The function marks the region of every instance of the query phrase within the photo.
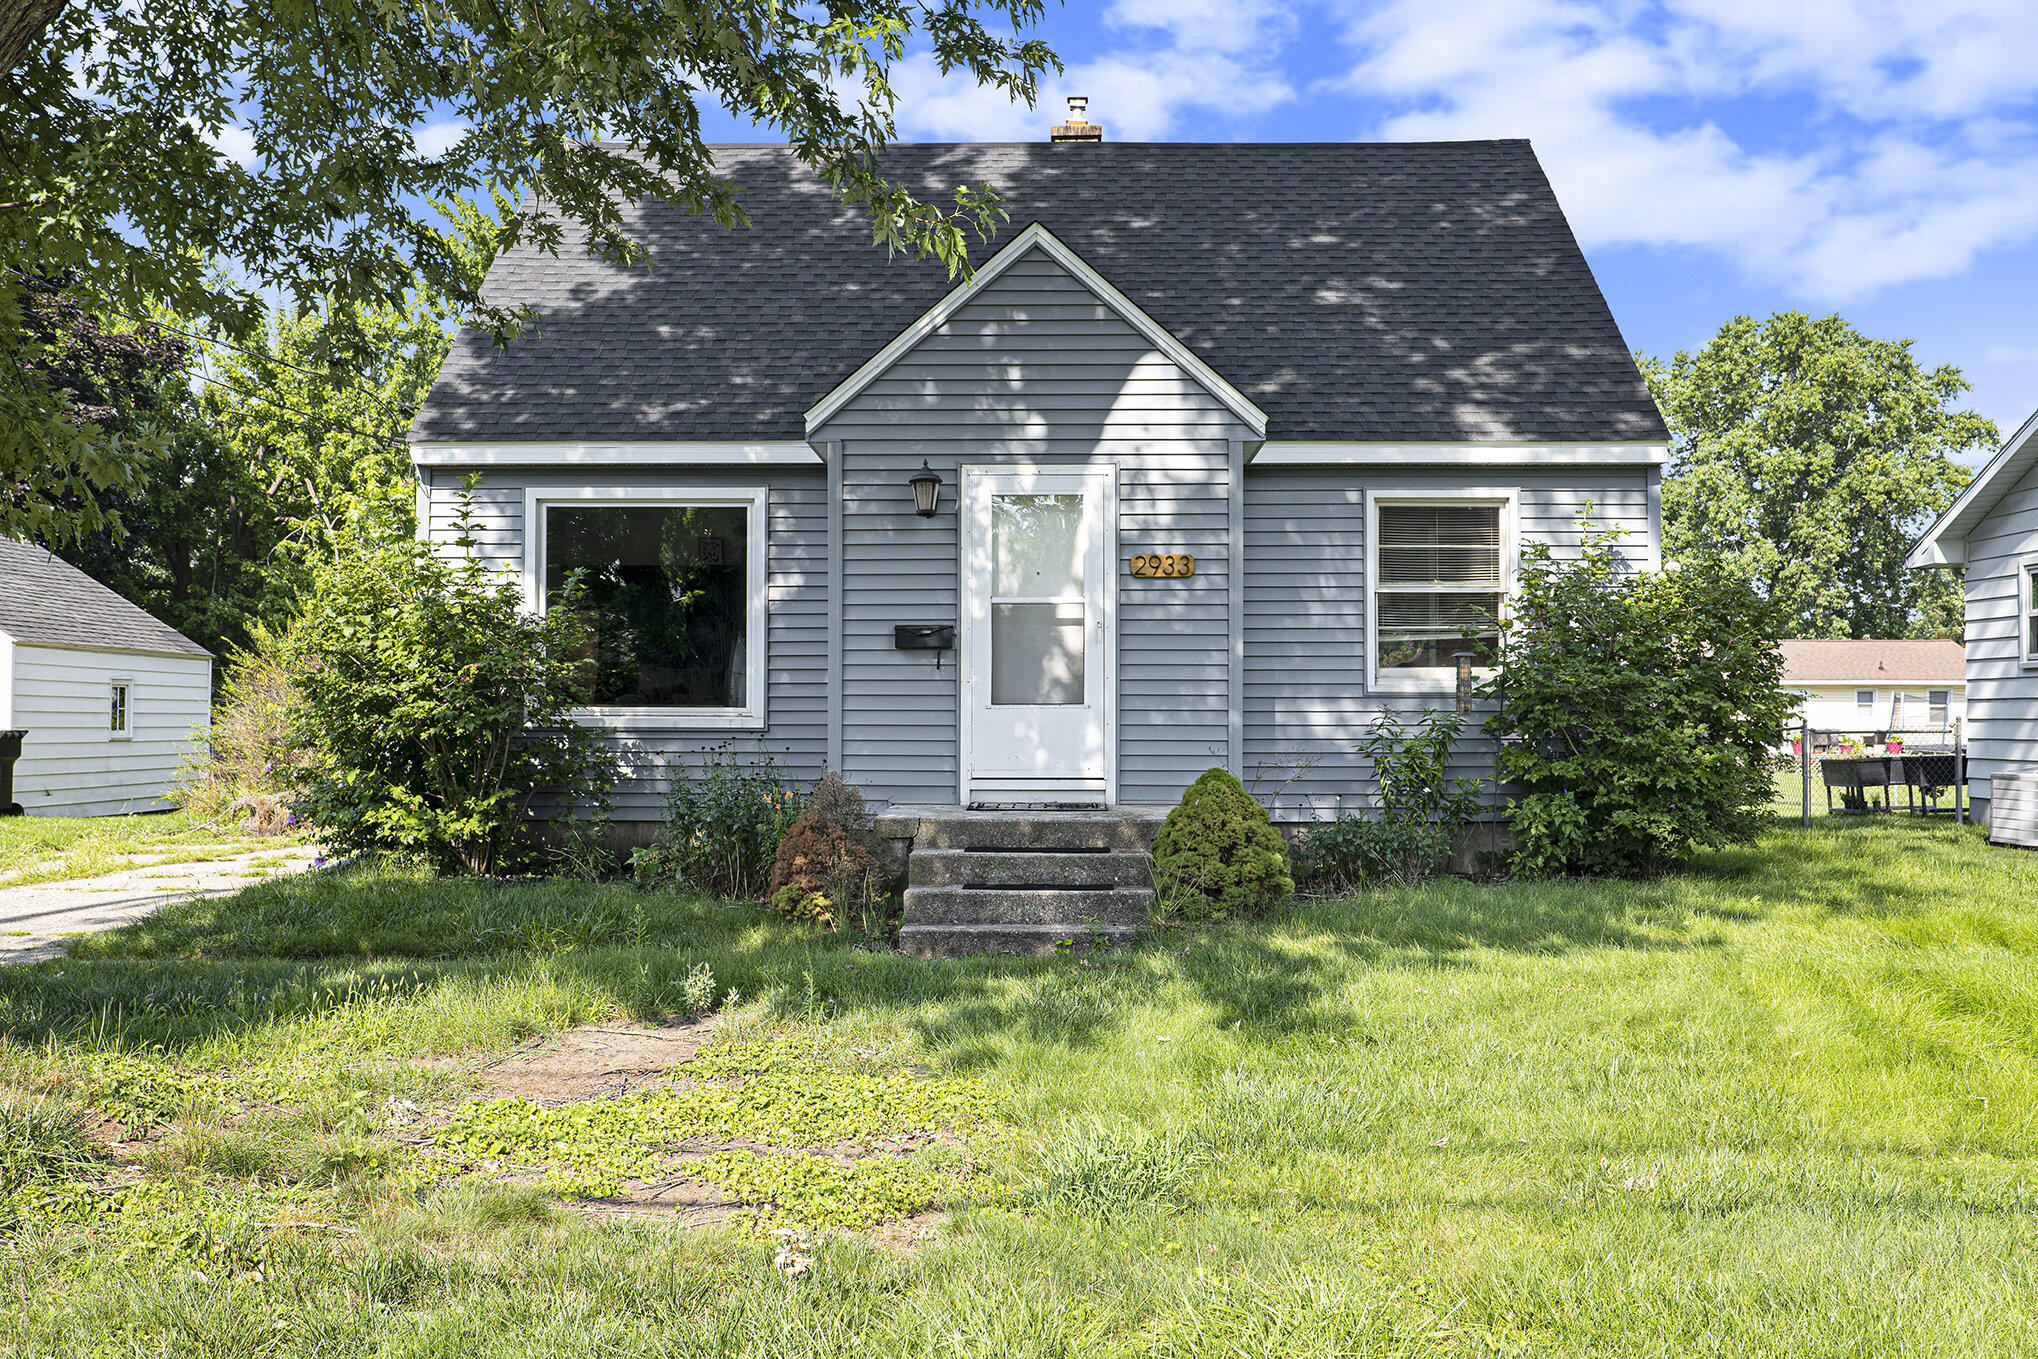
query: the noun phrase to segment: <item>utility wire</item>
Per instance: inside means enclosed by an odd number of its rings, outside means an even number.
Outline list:
[[[304,410],[265,393],[252,391],[220,377],[187,370],[186,376],[225,387],[255,400],[262,401],[302,417],[314,427],[407,448],[407,441],[399,437],[368,432],[344,425]]]

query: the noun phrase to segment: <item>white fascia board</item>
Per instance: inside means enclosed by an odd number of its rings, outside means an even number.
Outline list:
[[[1251,461],[1254,466],[1428,465],[1467,466],[1600,465],[1663,465],[1669,456],[1667,444],[1640,442],[1506,443],[1433,442],[1276,441],[1266,441]]]
[[[1258,437],[1264,437],[1268,418],[1256,405],[1038,222],[1033,222],[960,285],[898,335],[806,412],[806,428],[810,437],[852,399],[1030,250],[1039,248],[1082,283],[1236,415]]]
[[[1934,569],[1964,565],[1965,536],[2034,464],[2038,464],[2038,412],[2034,412],[1964,489],[1962,493],[1921,537],[1905,561],[1909,569]]]
[[[822,456],[806,441],[724,441],[535,442],[412,443],[410,460],[418,467],[550,466],[593,465],[666,467],[673,466],[751,466],[774,465],[821,466]]]

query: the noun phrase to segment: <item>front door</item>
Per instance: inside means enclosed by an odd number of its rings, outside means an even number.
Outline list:
[[[963,467],[962,801],[966,804],[1106,804],[1115,799],[1115,640],[1113,623],[1115,468],[1022,471]]]

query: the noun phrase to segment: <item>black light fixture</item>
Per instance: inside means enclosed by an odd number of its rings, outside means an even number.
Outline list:
[[[923,467],[908,479],[914,494],[917,514],[921,517],[933,517],[937,511],[939,503],[939,492],[943,482],[939,474],[933,471],[924,458]]]

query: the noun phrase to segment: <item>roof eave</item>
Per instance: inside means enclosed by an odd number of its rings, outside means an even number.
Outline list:
[[[1965,565],[1965,538],[2034,464],[2038,464],[2038,412],[2034,412],[1980,471],[1937,521],[1922,535],[1906,559],[1906,566],[1912,570],[1947,569]]]

